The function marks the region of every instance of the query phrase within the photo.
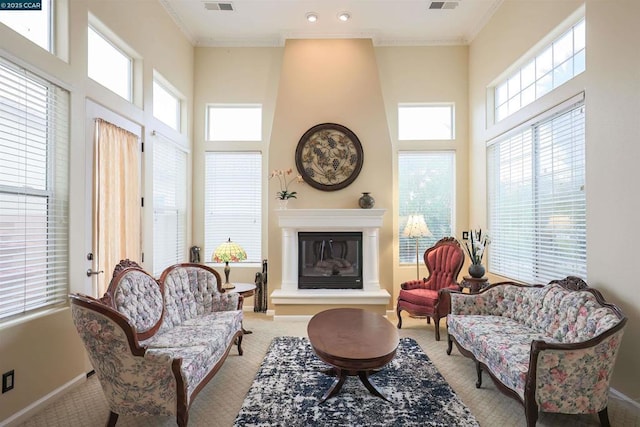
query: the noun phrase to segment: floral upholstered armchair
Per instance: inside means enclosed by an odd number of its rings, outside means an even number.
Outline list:
[[[234,344],[242,356],[242,296],[224,293],[218,273],[206,266],[197,264],[181,264],[169,267],[158,282],[138,266],[125,261],[117,267],[106,294],[101,300],[78,294],[71,294],[72,317],[101,385],[111,411],[108,425],[115,425],[119,415],[135,415],[175,416],[179,426],[186,426],[188,422],[188,410],[194,398],[221,367]]]
[[[442,298],[442,294],[447,289],[460,290],[457,278],[464,262],[464,252],[457,240],[452,237],[445,237],[437,242],[434,246],[426,250],[424,254],[424,261],[430,274],[426,279],[409,281],[401,284],[401,288],[397,302],[398,330],[402,327],[401,313],[403,310],[414,316],[425,316],[428,324],[431,318],[434,318],[436,340],[440,341],[439,325],[440,319],[446,317],[449,312],[448,300]]]

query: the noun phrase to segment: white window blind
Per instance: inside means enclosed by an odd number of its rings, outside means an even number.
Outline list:
[[[550,117],[542,117],[534,123],[523,126],[498,139],[488,147],[488,173],[489,227],[492,240],[489,253],[489,270],[493,273],[528,283],[542,283],[572,275],[586,278],[586,211],[585,182],[585,105],[581,102]]]
[[[422,214],[432,236],[419,238],[419,257],[423,254],[426,249],[442,238],[453,234],[453,220],[455,208],[455,153],[451,151],[434,152],[436,151],[399,151],[398,156],[399,214],[399,258],[401,263],[416,263],[416,239],[403,236],[403,232],[409,216],[415,214]]]
[[[66,301],[68,290],[68,187],[69,93],[45,80],[0,58],[0,319]]]
[[[240,245],[248,253],[246,262],[257,263],[262,263],[261,244],[262,226],[262,156],[260,152],[207,152],[205,163],[205,247],[202,255],[203,261],[209,261],[216,247],[230,238],[234,242]]]
[[[153,142],[153,204],[154,208],[153,253],[153,273],[157,276],[168,266],[187,260],[186,240],[187,214],[187,153],[181,148],[170,140],[158,135]]]

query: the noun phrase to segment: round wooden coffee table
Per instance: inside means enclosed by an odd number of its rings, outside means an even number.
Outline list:
[[[324,311],[313,316],[308,325],[307,331],[312,348],[320,359],[334,367],[329,372],[337,376],[332,386],[326,392],[322,398],[321,403],[325,401],[339,392],[347,377],[357,375],[368,390],[373,394],[384,399],[388,400],[369,380],[369,375],[375,370],[383,367],[394,358],[399,342],[398,330],[386,319],[380,315],[366,310],[351,308],[339,308]]]

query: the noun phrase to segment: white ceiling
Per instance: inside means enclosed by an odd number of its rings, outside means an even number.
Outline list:
[[[160,0],[160,2],[193,44],[199,46],[282,46],[285,40],[291,38],[371,38],[375,45],[448,45],[469,43],[491,17],[503,0],[441,0],[442,9],[431,9],[433,0]],[[337,18],[338,12],[348,11],[352,17],[348,22],[340,22]],[[208,10],[207,5],[216,8],[218,3],[230,4],[233,10]],[[315,12],[319,18],[315,23],[308,23],[305,15],[310,12]]]

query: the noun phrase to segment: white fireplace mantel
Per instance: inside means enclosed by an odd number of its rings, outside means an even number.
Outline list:
[[[291,209],[275,211],[278,218],[278,224],[282,231],[282,280],[281,289],[274,290],[271,295],[272,301],[275,305],[282,304],[387,304],[390,298],[389,293],[380,287],[379,276],[379,230],[382,226],[385,209]],[[298,289],[298,234],[302,232],[343,231],[362,232],[363,268],[363,289]]]

